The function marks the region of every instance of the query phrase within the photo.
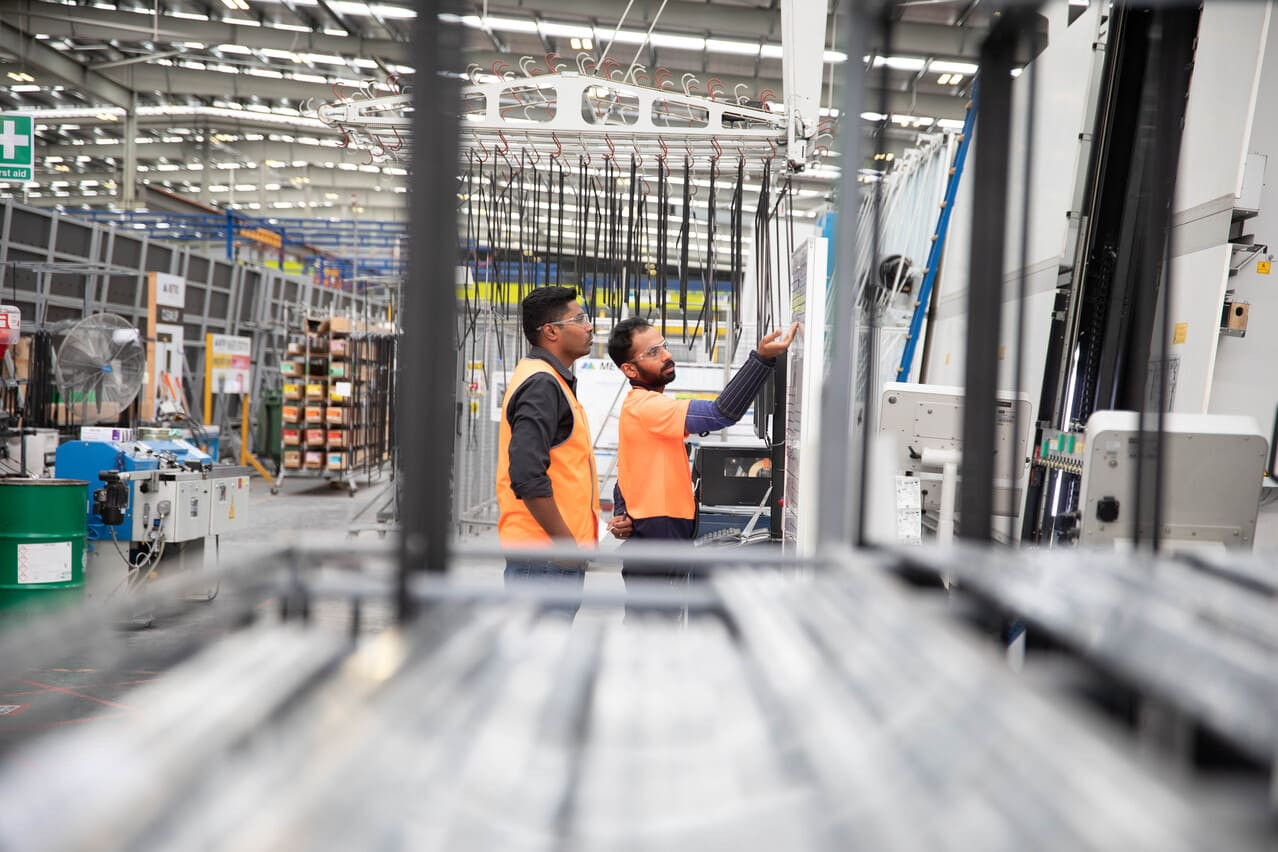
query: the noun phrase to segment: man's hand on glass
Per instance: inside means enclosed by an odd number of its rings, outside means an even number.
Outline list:
[[[765,359],[772,359],[787,351],[799,328],[799,323],[794,321],[783,337],[779,329],[761,338],[755,352]]]

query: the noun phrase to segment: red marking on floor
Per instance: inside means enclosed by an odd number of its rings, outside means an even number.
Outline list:
[[[68,720],[40,723],[25,726],[11,727],[5,726],[4,731],[8,734],[19,732],[32,732],[57,727],[119,718],[129,715],[125,713],[111,713]]]
[[[42,687],[47,690],[63,693],[119,709],[126,710],[133,710],[131,707],[104,699],[102,699],[70,689],[23,679],[20,680],[22,682],[32,686]]]
[[[82,689],[107,688],[133,686],[152,682],[157,678],[142,678],[138,679],[98,684],[77,684],[75,688]],[[48,688],[20,691],[5,693],[0,693],[0,699],[37,695],[49,692]]]
[[[44,689],[40,689],[36,690],[31,690],[0,694],[0,699],[4,699],[16,697],[23,697],[47,693],[50,690]]]
[[[18,704],[14,705],[0,704],[0,717],[8,717],[17,715],[30,706],[26,704]]]

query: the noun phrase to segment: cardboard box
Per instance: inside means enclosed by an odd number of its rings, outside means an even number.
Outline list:
[[[294,450],[286,450],[283,455],[283,467],[286,469],[300,469],[302,466],[302,455],[300,451]]]
[[[350,377],[350,366],[347,362],[335,361],[329,364],[329,377],[332,379],[345,379]]]
[[[330,452],[327,457],[327,466],[329,470],[345,470],[348,466],[348,455],[344,452]]]
[[[296,401],[302,399],[302,385],[297,383],[284,383],[282,387],[283,396],[285,400],[289,400]]]
[[[335,406],[329,406],[326,410],[326,420],[329,425],[350,425],[350,413],[349,409]]]
[[[324,406],[309,405],[305,407],[305,419],[307,423],[316,424],[324,422]]]
[[[283,361],[280,365],[281,374],[287,376],[298,376],[301,372],[301,365],[295,361]]]
[[[348,381],[334,381],[329,394],[329,401],[333,404],[345,404],[350,402],[353,388],[352,383]]]
[[[297,405],[282,405],[282,420],[286,423],[295,423],[300,422],[300,418],[302,413],[302,408]]]
[[[307,429],[305,433],[307,445],[312,447],[319,446],[326,446],[326,441],[325,430],[321,429]]]
[[[320,333],[337,334],[349,334],[352,330],[352,322],[349,318],[341,317],[330,317],[320,324]]]
[[[286,428],[282,428],[282,443],[286,446],[298,446],[301,442],[301,430],[296,428]]]
[[[305,467],[308,469],[314,469],[318,470],[323,468],[325,461],[325,453],[321,450],[308,450],[305,454]]]
[[[349,442],[349,431],[341,429],[335,430],[331,429],[327,433],[327,442],[329,447],[346,447]]]
[[[344,338],[335,338],[330,340],[329,347],[329,352],[332,357],[346,357],[349,351],[349,341]]]
[[[324,384],[319,382],[308,382],[306,385],[306,398],[309,400],[324,400],[326,388]]]
[[[300,342],[292,342],[287,344],[286,350],[286,354],[290,356],[300,356],[305,354],[305,344]]]

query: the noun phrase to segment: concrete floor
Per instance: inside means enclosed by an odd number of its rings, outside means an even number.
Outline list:
[[[137,712],[128,702],[127,692],[156,678],[212,640],[244,623],[243,604],[211,589],[212,600],[194,600],[180,612],[138,613],[136,621],[119,625],[114,648],[94,647],[78,649],[54,663],[0,679],[0,755],[43,732]],[[320,479],[286,479],[279,495],[272,495],[265,481],[253,479],[247,528],[221,538],[218,553],[223,566],[245,565],[309,535],[345,532],[353,523],[364,524],[375,522],[378,508],[390,498],[389,484],[384,481],[361,487],[352,498],[346,488],[333,487]],[[339,629],[349,629],[349,606],[319,603],[314,610],[315,621]],[[389,606],[363,608],[361,622],[365,631],[379,630],[392,620]],[[278,602],[269,600],[255,604],[270,618]],[[122,667],[118,661],[121,649],[127,651],[128,665]]]
[[[55,662],[0,678],[0,756],[45,732],[142,712],[128,703],[130,689],[156,679],[218,637],[239,627],[244,621],[243,603],[218,593],[210,600],[192,601],[179,612],[139,613],[135,623],[121,624],[111,647],[96,646],[77,649]],[[265,481],[253,479],[247,528],[220,538],[218,554],[222,566],[244,567],[295,542],[321,534],[340,537],[354,530],[363,541],[380,540],[372,527],[394,492],[386,479],[360,486],[355,494],[318,479],[286,478],[278,495],[272,495]],[[315,601],[310,614],[313,624],[337,631],[350,632],[353,608],[346,601]],[[467,561],[454,568],[457,575],[475,584],[499,586],[503,583],[501,563]],[[393,622],[393,609],[386,603],[363,604],[359,616],[360,634],[374,634]],[[588,590],[621,591],[623,587],[616,567],[590,572],[585,583]],[[620,620],[621,610],[582,611],[579,620]],[[274,618],[280,601],[271,599],[253,603],[259,617]],[[360,569],[372,576],[389,579],[392,569],[387,565],[373,565]],[[473,543],[496,543],[495,529],[466,539]],[[118,661],[127,655],[127,667]],[[611,539],[603,547],[616,547]]]

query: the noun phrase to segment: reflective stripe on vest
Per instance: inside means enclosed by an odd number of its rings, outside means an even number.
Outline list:
[[[599,503],[592,438],[584,408],[575,397],[566,381],[550,364],[539,359],[525,358],[518,363],[503,398],[499,431],[499,454],[497,476],[497,495],[499,511],[498,532],[502,545],[522,547],[551,544],[550,538],[511,488],[509,472],[510,427],[506,408],[516,392],[529,378],[538,373],[549,373],[556,379],[573,411],[574,423],[570,436],[563,443],[550,448],[550,464],[547,472],[551,481],[555,503],[578,546],[594,548],[597,544]]]

